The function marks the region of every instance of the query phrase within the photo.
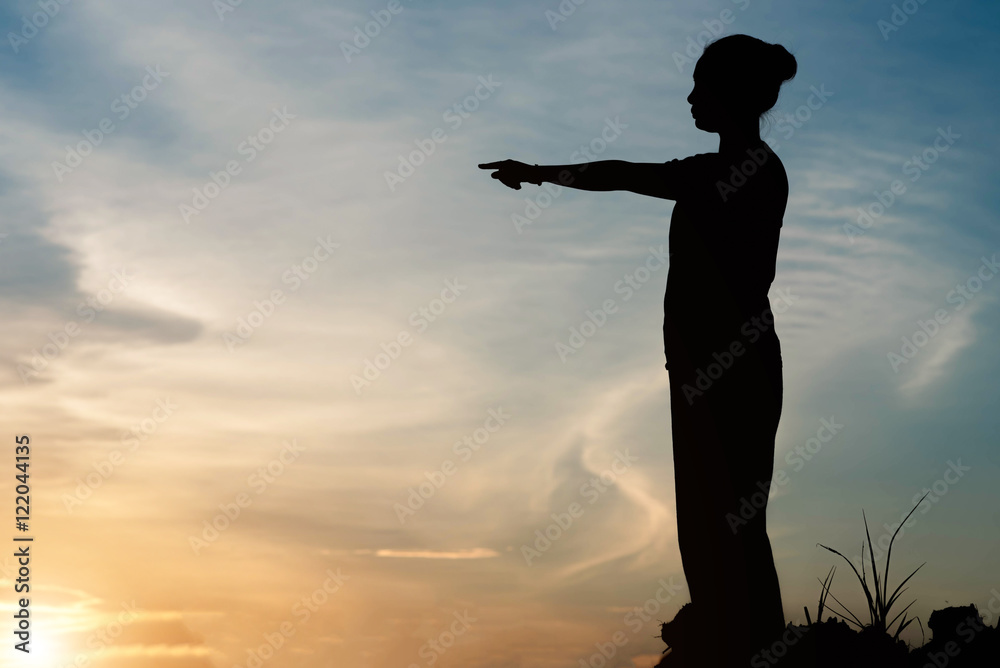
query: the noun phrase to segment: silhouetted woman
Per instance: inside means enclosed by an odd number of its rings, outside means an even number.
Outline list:
[[[534,166],[511,160],[478,165],[510,188],[547,182],[589,191],[626,191],[675,201],[669,232],[670,259],[665,298],[663,336],[669,376],[679,549],[692,602],[684,611],[687,641],[673,651],[673,665],[747,666],[752,656],[781,633],[785,626],[778,580],[766,528],[766,499],[773,471],[775,436],[782,406],[782,359],[767,294],[775,273],[777,246],[788,194],[788,182],[782,163],[760,136],[760,117],[775,105],[781,84],[796,74],[796,60],[784,47],[744,35],[731,35],[709,44],[695,66],[693,90],[688,97],[696,128],[720,135],[719,151],[661,163],[634,163],[610,159],[577,165]]]

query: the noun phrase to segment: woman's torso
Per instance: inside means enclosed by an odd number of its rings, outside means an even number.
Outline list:
[[[767,293],[774,278],[778,241],[788,194],[787,176],[779,159],[763,141],[747,149],[729,154],[704,154],[688,192],[677,201],[672,214],[669,238],[670,263],[664,305],[664,341],[668,364],[673,356],[683,356],[696,363],[728,348],[735,342],[757,349],[776,350],[778,342],[774,330]]]

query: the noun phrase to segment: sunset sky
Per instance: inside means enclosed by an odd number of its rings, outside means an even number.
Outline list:
[[[925,561],[903,599],[925,624],[932,609],[967,604],[1000,611],[1000,383],[998,127],[1000,7],[989,1],[890,2],[593,0],[485,3],[390,0],[323,2],[244,0],[34,0],[3,3],[0,54],[0,295],[4,316],[0,381],[7,443],[3,500],[14,517],[14,435],[31,435],[32,655],[12,650],[14,547],[0,557],[1,666],[98,668],[365,667],[556,668],[586,664],[619,633],[610,666],[649,668],[663,649],[658,627],[688,601],[676,540],[668,388],[661,334],[666,245],[672,202],[626,193],[507,189],[476,165],[506,158],[551,165],[601,159],[660,162],[718,149],[718,137],[695,129],[686,99],[704,36],[744,33],[786,46],[798,60],[798,75],[783,87],[766,135],[789,173],[790,189],[773,288],[786,389],[775,464],[788,478],[774,490],[767,516],[788,622],[804,623],[803,605],[814,615],[822,577],[838,563],[833,593],[855,611],[865,608],[848,566],[816,543],[859,554],[865,511],[875,541],[887,535],[928,489],[931,493],[893,548],[893,584]],[[615,306],[598,327],[580,326],[610,299]],[[754,610],[718,610],[720,624],[738,623]],[[551,527],[576,502],[582,510],[566,528]],[[903,636],[920,644],[916,623]]]

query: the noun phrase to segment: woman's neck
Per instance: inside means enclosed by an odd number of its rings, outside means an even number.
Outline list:
[[[758,122],[754,119],[753,123],[747,123],[739,127],[724,130],[720,132],[720,140],[719,153],[741,153],[747,149],[759,146],[762,142],[760,135],[759,126]]]

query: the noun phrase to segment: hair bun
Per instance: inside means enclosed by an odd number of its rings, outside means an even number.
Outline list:
[[[771,58],[773,65],[773,69],[781,83],[793,79],[797,72],[797,62],[794,56],[783,46],[779,44],[770,44]]]

